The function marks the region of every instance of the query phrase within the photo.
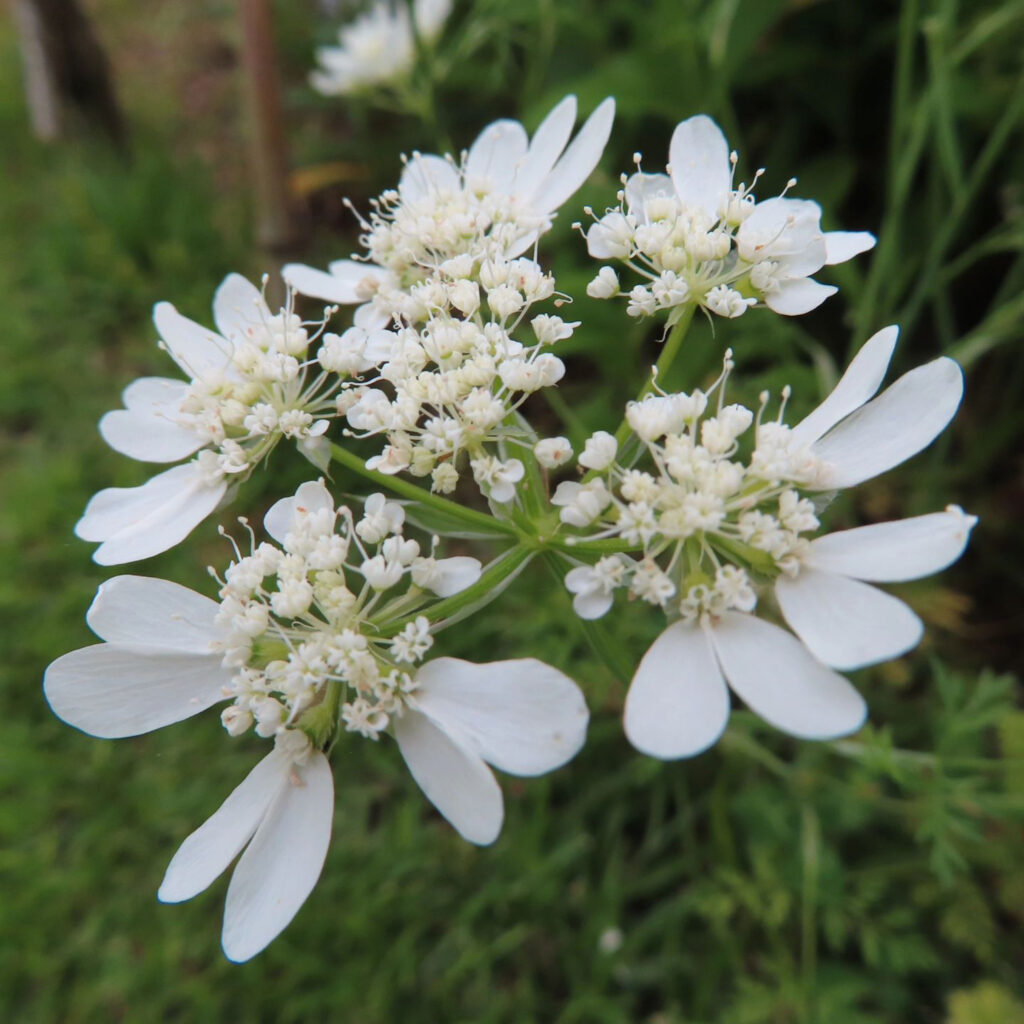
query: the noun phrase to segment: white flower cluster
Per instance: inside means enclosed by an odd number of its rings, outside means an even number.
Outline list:
[[[761,717],[796,736],[821,739],[847,734],[860,726],[866,712],[862,697],[835,669],[851,669],[896,657],[918,643],[923,624],[905,604],[868,584],[913,579],[938,571],[960,556],[976,519],[957,509],[810,539],[819,526],[815,496],[867,480],[902,462],[929,444],[953,417],[962,396],[962,374],[956,363],[944,357],[909,372],[876,397],[896,343],[897,329],[889,327],[869,339],[828,398],[796,427],[765,419],[766,393],[757,412],[723,402],[731,361],[709,393],[651,394],[627,407],[626,418],[640,451],[623,466],[613,438],[595,434],[584,450],[593,478],[561,484],[552,499],[564,524],[593,531],[576,543],[620,541],[624,547],[566,574],[576,613],[591,620],[610,611],[617,589],[665,610],[672,623],[641,660],[624,708],[626,733],[638,749],[663,759],[690,756],[713,744],[730,715],[726,681]],[[751,614],[769,588],[787,623],[800,639]],[[710,416],[708,399],[716,389],[719,397]],[[752,426],[752,443],[742,448]]]
[[[802,535],[819,527],[812,502],[795,490],[793,484],[813,485],[827,467],[806,448],[792,444],[792,431],[780,422],[763,422],[767,394],[757,414],[738,404],[724,404],[725,385],[733,364],[727,352],[724,373],[707,393],[653,393],[627,406],[626,420],[648,455],[647,469],[617,464],[614,439],[601,434],[591,438],[581,459],[602,474],[584,483],[561,482],[552,499],[565,525],[596,530],[589,539],[619,538],[640,551],[638,559],[622,553],[605,556],[593,566],[578,566],[565,578],[579,616],[597,618],[611,607],[616,588],[689,620],[730,609],[753,610],[756,600],[749,573],[764,576],[793,568],[805,543]],[[739,457],[740,443],[753,424],[753,451],[746,460]],[[717,391],[718,403],[709,411],[709,401]]]
[[[86,620],[104,642],[68,653],[49,666],[44,681],[45,695],[57,716],[92,735],[111,738],[138,735],[191,717],[226,700],[221,722],[235,736],[252,728],[275,744],[209,820],[186,839],[169,865],[158,895],[165,902],[188,900],[208,887],[242,851],[228,888],[222,946],[230,959],[242,962],[257,954],[289,924],[316,883],[328,849],[333,811],[333,778],[326,752],[343,729],[375,740],[385,731],[394,738],[414,779],[443,816],[471,843],[491,844],[501,831],[504,813],[502,792],[489,766],[523,777],[543,774],[566,763],[583,745],[589,717],[583,695],[570,677],[532,658],[477,664],[444,657],[421,664],[433,645],[432,630],[444,613],[438,599],[450,599],[480,579],[480,562],[470,557],[436,558],[404,535],[404,510],[378,493],[367,497],[361,518],[336,505],[322,482],[305,484],[270,509],[263,523],[276,544],[252,542],[249,555],[238,553],[221,580],[219,603],[169,581],[121,575],[100,587]]]
[[[407,667],[418,664],[433,645],[430,620],[418,614],[393,637],[382,636],[369,622],[394,590],[406,584],[448,597],[478,580],[481,563],[470,557],[439,559],[423,554],[416,540],[403,537],[404,511],[379,493],[366,498],[363,517],[356,522],[347,506],[337,508],[322,482],[302,485],[294,497],[280,501],[267,513],[267,529],[281,546],[263,542],[230,564],[221,581],[220,608],[215,621],[225,634],[224,665],[235,673],[226,692],[234,701],[222,714],[223,725],[235,736],[254,726],[259,735],[272,736],[285,727],[303,723],[303,715],[326,701],[333,712],[339,703],[346,728],[374,739],[389,726],[391,715],[400,715],[415,685]],[[417,592],[406,593],[405,605],[415,609]]]
[[[962,395],[961,369],[947,357],[910,371],[879,394],[898,336],[890,327],[869,338],[827,399],[797,425],[769,416],[767,392],[756,409],[725,401],[733,356],[707,391],[665,393],[654,379],[627,408],[618,432],[596,431],[575,458],[581,477],[561,482],[545,506],[546,474],[571,465],[574,447],[564,436],[540,437],[520,411],[528,396],[559,383],[566,367],[552,349],[579,326],[539,307],[558,296],[554,277],[537,259],[537,244],[559,209],[593,171],[609,136],[615,103],[603,101],[575,135],[576,100],[567,96],[530,136],[518,122],[503,119],[487,127],[461,158],[413,154],[396,189],[383,192],[362,224],[362,254],[321,270],[294,264],[282,270],[291,291],[283,311],[272,315],[259,289],[234,274],[214,296],[215,334],[160,303],[154,317],[166,348],[189,380],[137,380],[100,426],[110,446],[141,461],[184,462],[137,488],[101,490],[75,528],[105,565],[149,557],[178,543],[286,438],[326,473],[328,458],[376,481],[402,473],[430,480],[430,490],[405,481],[387,481],[440,530],[510,542],[485,572],[474,557],[439,558],[405,533],[405,507],[370,493],[358,518],[318,481],[273,504],[263,521],[270,540],[239,551],[219,580],[219,602],[167,581],[122,575],[101,586],[86,619],[103,642],[59,657],[47,670],[43,688],[56,715],[97,737],[135,736],[224,704],[221,721],[232,736],[254,731],[275,744],[209,820],[186,839],[169,866],[158,896],[173,903],[203,891],[241,853],[228,890],[223,941],[228,957],[248,960],[282,931],[311,892],[325,859],[334,809],[329,753],[344,732],[393,737],[415,781],[444,817],[471,843],[491,843],[502,829],[503,801],[492,767],[526,777],[564,765],[584,742],[588,713],[579,687],[562,672],[531,658],[478,665],[434,654],[434,633],[492,600],[538,552],[567,562],[566,584],[579,617],[596,620],[613,609],[617,592],[664,612],[671,622],[642,658],[627,695],[623,725],[634,747],[657,758],[689,757],[713,744],[729,720],[730,687],[762,718],[798,737],[826,739],[857,730],[867,711],[862,697],[838,672],[897,656],[918,643],[923,625],[908,607],[872,584],[919,578],[947,566],[962,552],[975,519],[958,509],[818,536],[822,496],[881,474],[927,446],[953,417]],[[786,316],[810,311],[834,291],[810,276],[875,244],[867,233],[822,232],[818,206],[782,196],[762,202],[732,180],[736,161],[714,121],[696,116],[675,128],[668,175],[637,173],[625,180],[618,204],[586,232],[591,255],[624,262],[647,281],[627,292],[630,316],[665,312],[681,333],[696,307],[731,318],[760,303]],[[412,21],[401,6],[375,9],[347,31],[337,52],[321,52],[335,92],[400,72],[411,57]],[[338,333],[298,320],[292,293],[356,307],[353,325]],[[381,439],[384,447],[364,463],[325,437],[331,418],[344,419],[346,437]],[[469,471],[499,522],[446,498]],[[448,0],[414,0],[412,18],[427,37],[447,15]],[[620,294],[616,271],[605,265],[587,290],[599,298]],[[511,514],[500,512],[528,478],[535,485]],[[760,616],[779,613],[792,632]]]
[[[530,307],[554,294],[554,280],[530,259],[491,259],[478,266],[469,255],[445,261],[431,279],[410,288],[410,297],[424,305],[427,319],[420,326],[403,326],[395,333],[391,357],[381,363],[376,377],[345,389],[338,401],[355,436],[385,435],[388,444],[367,466],[390,475],[405,470],[417,476],[430,476],[433,491],[449,494],[458,483],[463,460],[467,458],[476,482],[494,501],[509,501],[524,470],[519,460],[500,456],[503,440],[517,432],[510,418],[528,395],[558,382],[564,374],[564,363],[547,349],[570,335],[576,325],[551,314],[529,315]],[[520,341],[513,336],[528,329],[532,337]]]
[[[325,46],[317,49],[316,55],[321,67],[311,73],[310,84],[320,93],[330,96],[345,95],[398,80],[408,73],[415,62],[416,42],[412,21],[422,43],[429,45],[437,40],[451,11],[451,0],[413,0],[411,21],[406,3],[394,3],[389,0],[378,0],[367,11],[339,30],[337,46]]]
[[[329,420],[336,415],[337,380],[307,358],[308,349],[322,325],[318,323],[312,336],[294,311],[291,291],[284,309],[272,315],[260,290],[237,274],[230,274],[217,290],[213,305],[218,334],[180,315],[170,303],[157,303],[153,318],[166,350],[189,378],[188,382],[167,378],[140,378],[124,391],[125,409],[109,412],[100,420],[100,433],[112,448],[139,461],[168,463],[195,456],[187,463],[153,477],[139,488],[101,490],[91,501],[75,530],[82,539],[102,542],[94,557],[100,564],[116,564],[148,557],[175,545],[227,498],[230,489],[245,479],[282,439],[294,440],[306,455],[318,462]]]
[[[531,313],[532,307],[555,296],[555,280],[534,260],[523,255],[550,226],[554,211],[589,175],[607,139],[614,107],[608,100],[599,107],[566,149],[576,115],[575,99],[569,96],[548,115],[531,140],[517,121],[498,121],[485,130],[461,160],[416,154],[406,165],[399,188],[382,194],[364,226],[365,261],[338,261],[328,274],[298,265],[286,266],[284,275],[300,292],[330,301],[361,302],[353,328],[342,336],[326,335],[320,358],[323,367],[353,375],[377,367],[377,376],[347,383],[338,406],[356,437],[383,435],[388,443],[367,465],[389,475],[404,471],[430,477],[433,491],[447,494],[454,490],[467,461],[478,486],[495,502],[511,501],[524,470],[521,461],[506,455],[502,441],[519,434],[511,417],[527,396],[562,379],[565,365],[547,348],[570,336],[576,325],[555,315]]]
[[[760,302],[782,315],[799,315],[815,308],[837,290],[810,279],[823,266],[843,262],[873,247],[875,238],[867,232],[823,232],[820,225],[821,211],[815,202],[778,197],[757,203],[752,190],[762,172],[758,171],[751,185],[732,183],[737,160],[717,125],[703,114],[679,123],[671,139],[669,174],[636,173],[624,179],[617,206],[600,217],[587,231],[588,250],[595,259],[621,261],[646,280],[626,291],[628,315],[641,318],[668,310],[671,325],[688,305],[696,305],[720,317],[735,318]],[[622,294],[615,270],[605,265],[588,287],[588,295],[607,299]]]

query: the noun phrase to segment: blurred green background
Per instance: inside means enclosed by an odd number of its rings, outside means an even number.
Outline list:
[[[0,707],[0,1019],[7,1021],[649,1022],[653,1024],[1021,1024],[1024,1020],[1024,724],[1017,678],[1024,669],[1024,477],[1020,446],[1024,421],[1024,6],[1019,1],[485,0],[458,3],[421,94],[433,96],[436,124],[364,101],[324,100],[305,84],[315,44],[329,41],[344,15],[337,3],[279,2],[274,9],[291,161],[305,203],[304,238],[290,253],[262,254],[254,241],[235,5],[222,0],[91,0],[85,5],[111,62],[130,137],[121,153],[74,122],[66,140],[44,146],[29,133],[13,22],[0,10]],[[740,712],[716,749],[689,762],[662,764],[635,754],[621,735],[622,671],[591,653],[559,585],[537,567],[485,613],[440,639],[437,651],[482,659],[537,655],[565,669],[587,688],[595,718],[585,753],[550,779],[503,781],[509,818],[499,843],[482,851],[462,842],[421,797],[390,741],[339,745],[335,838],[319,886],[289,929],[255,962],[234,967],[218,949],[224,880],[185,906],[159,906],[154,893],[177,843],[213,811],[263,750],[258,740],[227,741],[214,714],[138,739],[109,744],[77,734],[50,715],[39,686],[46,663],[91,639],[82,617],[97,585],[109,576],[70,531],[90,495],[102,486],[141,483],[150,473],[105,448],[94,425],[136,375],[169,373],[148,315],[162,298],[204,321],[215,286],[229,269],[259,275],[287,255],[318,264],[353,251],[355,226],[339,198],[361,205],[398,178],[400,151],[467,145],[487,121],[511,114],[533,128],[553,102],[572,90],[586,112],[608,93],[618,97],[619,118],[601,169],[565,210],[541,251],[585,326],[564,346],[570,372],[559,391],[578,431],[607,426],[653,360],[656,331],[583,294],[593,268],[571,223],[584,203],[605,207],[636,149],[650,171],[664,163],[672,126],[697,111],[715,115],[740,153],[740,173],[767,166],[761,196],[799,176],[794,194],[822,202],[827,228],[870,229],[880,236],[875,252],[821,276],[842,290],[816,313],[793,321],[761,312],[692,333],[674,382],[694,386],[734,347],[745,394],[792,381],[799,413],[820,398],[853,348],[885,323],[902,323],[899,370],[947,352],[965,365],[969,391],[957,421],[932,449],[832,508],[832,527],[961,505],[982,518],[966,557],[941,577],[898,589],[930,627],[918,652],[855,677],[870,703],[872,724],[850,741],[819,745],[789,741]],[[227,557],[211,522],[180,548],[135,569],[210,590],[204,567]],[[283,449],[238,505],[251,515],[310,471]],[[634,665],[659,625],[624,615],[610,623],[622,665]],[[534,412],[554,429],[558,409]]]

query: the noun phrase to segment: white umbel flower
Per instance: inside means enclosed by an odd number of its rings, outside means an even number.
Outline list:
[[[952,419],[963,393],[962,371],[945,356],[907,372],[879,394],[897,339],[897,328],[889,326],[867,340],[826,400],[793,428],[765,417],[767,394],[758,413],[720,399],[709,418],[707,395],[654,394],[628,408],[627,421],[650,453],[650,472],[634,459],[626,469],[612,461],[589,484],[563,483],[552,500],[565,524],[593,530],[587,540],[619,538],[640,550],[572,569],[564,580],[580,617],[598,618],[612,609],[615,589],[624,589],[682,619],[667,628],[641,661],[627,698],[624,721],[629,738],[639,750],[664,759],[691,756],[713,744],[729,719],[729,686],[762,718],[797,737],[826,739],[856,730],[864,717],[863,701],[836,669],[853,669],[899,656],[918,644],[924,628],[907,605],[869,584],[914,579],[943,569],[962,554],[975,519],[958,509],[816,537],[819,510],[808,494],[848,487],[890,470],[930,444]],[[764,579],[770,579],[782,614],[796,636],[753,615]],[[741,438],[756,424],[750,461],[737,461]],[[599,489],[603,501],[581,512],[583,487]],[[724,388],[732,363],[727,354],[723,374],[708,393]]]
[[[570,143],[577,108],[576,97],[569,95],[548,114],[531,139],[519,121],[495,121],[481,132],[461,165],[450,158],[415,153],[405,166],[396,198],[403,208],[415,211],[418,234],[438,211],[444,211],[434,230],[459,224],[477,225],[466,232],[427,243],[437,262],[467,252],[475,258],[484,257],[478,229],[490,234],[496,254],[507,259],[523,254],[549,226],[557,209],[578,190],[597,165],[610,133],[615,107],[611,97],[600,104]],[[355,319],[357,325],[368,328],[388,324],[391,312],[373,305],[374,296],[410,285],[406,247],[393,248],[394,228],[375,226],[367,237],[372,262],[340,260],[330,264],[328,274],[301,264],[287,264],[282,271],[286,281],[302,294],[334,303],[361,304]],[[494,235],[500,225],[500,239]]]
[[[872,248],[876,239],[867,232],[822,232],[820,224],[821,210],[816,203],[780,196],[756,203],[752,191],[755,183],[734,185],[735,158],[718,126],[704,114],[680,122],[670,142],[668,174],[635,173],[626,180],[618,205],[596,220],[587,232],[588,250],[597,259],[622,260],[647,279],[628,291],[630,316],[647,316],[670,309],[670,324],[685,304],[696,303],[719,316],[735,318],[760,301],[775,312],[794,316],[811,311],[837,290],[811,278],[826,265],[841,263]],[[619,293],[617,279],[604,268],[588,290],[593,297],[613,297]]]

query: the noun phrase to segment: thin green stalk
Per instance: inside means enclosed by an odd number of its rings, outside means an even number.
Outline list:
[[[788,783],[793,782],[793,772],[790,766],[775,755],[748,733],[737,727],[740,716],[735,714],[731,717],[735,720],[724,733],[720,742],[725,749],[746,755],[780,779]]]
[[[951,207],[937,230],[918,279],[918,285],[900,313],[900,323],[904,330],[909,331],[934,288],[941,272],[943,258],[960,231],[963,219],[972,210],[976,197],[1012,136],[1017,123],[1024,115],[1024,78],[1022,78],[999,120],[989,134],[985,146],[975,162],[963,188],[954,195]]]
[[[597,622],[582,619],[574,614],[573,619],[577,622],[582,633],[594,651],[617,680],[625,684],[629,681],[633,673],[633,667],[626,662],[621,653],[607,635],[605,631]],[[562,569],[563,565],[557,554],[546,550],[543,554],[544,561],[560,588],[564,589]]]
[[[814,809],[808,804],[803,804],[801,816],[802,892],[801,899],[801,975],[803,995],[803,1019],[810,1024],[818,1019],[816,1002],[817,932],[817,910],[820,855],[820,823]]]
[[[511,581],[535,555],[537,551],[522,545],[516,545],[506,550],[489,564],[475,583],[456,594],[431,605],[429,611],[431,620],[438,624],[434,629],[441,629],[453,624],[497,598]],[[394,636],[420,613],[414,613],[389,623],[381,628],[379,636],[386,637]]]
[[[656,365],[656,372],[646,382],[637,397],[638,401],[653,391],[655,379],[664,379],[679,352],[696,310],[696,304],[691,303],[685,307],[679,319],[673,327],[664,344]],[[623,420],[615,434],[617,441],[621,446],[631,432],[627,421]]]
[[[518,532],[514,524],[497,519],[492,516],[453,502],[397,476],[391,476],[367,469],[363,459],[339,445],[331,444],[331,459],[375,484],[382,489],[419,503],[462,522],[473,529],[496,536],[518,537]]]

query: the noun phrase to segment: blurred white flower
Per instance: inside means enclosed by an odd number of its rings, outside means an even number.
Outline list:
[[[326,95],[345,95],[400,79],[412,68],[416,56],[415,35],[405,0],[377,0],[370,9],[339,30],[339,45],[319,47],[315,54],[321,67],[310,74],[310,82],[314,89]],[[451,10],[451,0],[413,0],[412,11],[416,31],[424,44],[432,45],[440,35]]]

